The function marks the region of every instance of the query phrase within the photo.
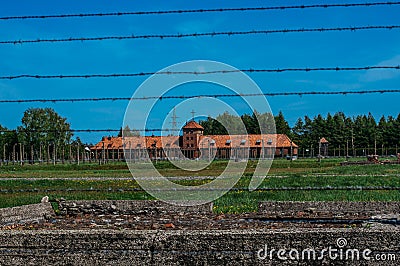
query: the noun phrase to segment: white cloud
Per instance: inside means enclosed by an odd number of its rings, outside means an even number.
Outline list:
[[[399,77],[400,77],[400,71],[396,69],[378,69],[376,70],[368,70],[365,74],[361,76],[361,81],[366,82],[371,82],[385,80],[393,79]],[[388,60],[383,61],[377,64],[377,66],[396,66],[400,65],[400,55],[396,55],[396,56]]]

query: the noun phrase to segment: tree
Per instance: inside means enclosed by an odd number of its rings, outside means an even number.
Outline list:
[[[285,134],[290,137],[291,133],[290,127],[288,123],[285,119],[282,112],[280,111],[278,115],[278,116],[275,117],[275,121],[276,131],[277,134]]]
[[[253,114],[257,117],[259,125],[260,131],[261,132],[265,134],[275,134],[276,132],[276,130],[274,116],[269,112],[261,114],[256,112]]]
[[[73,135],[70,129],[70,125],[67,121],[67,119],[62,117],[50,108],[30,108],[24,112],[22,120],[22,126],[18,127],[18,141],[27,146],[32,147],[36,150],[42,145],[51,144],[55,145],[58,147],[69,144]]]
[[[5,160],[9,160],[13,149],[14,144],[18,144],[18,139],[17,132],[14,130],[10,130],[0,125],[0,154],[3,161]]]
[[[118,134],[118,137],[135,137],[140,136],[140,132],[139,131],[134,129],[130,129],[130,128],[127,124],[124,128],[123,130],[121,126],[120,130]]]
[[[295,124],[295,125],[292,130],[292,140],[303,149],[304,148],[305,148],[304,144],[302,140],[305,133],[305,127],[302,119],[300,118],[298,118],[298,119]]]
[[[260,128],[256,117],[253,113],[253,116],[252,116],[248,114],[245,114],[241,116],[241,118],[246,128],[248,134],[259,134],[260,132]]]
[[[207,120],[203,121],[200,121],[200,125],[203,126],[205,135],[223,135],[228,133],[221,123],[214,119],[210,117],[208,117]]]
[[[218,121],[225,127],[227,133],[224,134],[245,134],[246,130],[245,126],[238,116],[233,115],[227,112],[225,112],[222,114],[217,116],[216,119]]]

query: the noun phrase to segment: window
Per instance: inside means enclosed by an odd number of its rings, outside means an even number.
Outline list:
[[[267,144],[271,145],[272,143],[272,139],[268,139]]]
[[[191,147],[193,147],[193,144],[191,144]]]
[[[230,139],[225,141],[227,142],[224,144],[229,145],[231,144],[231,140]]]
[[[242,139],[240,143],[240,145],[244,145],[246,143],[246,139]]]
[[[259,140],[256,140],[256,145],[260,145],[261,141],[261,139],[257,139]]]
[[[193,137],[189,138],[192,140],[193,140]]]
[[[211,146],[214,146],[215,144],[215,140],[211,140],[210,143]]]
[[[137,147],[140,148],[141,146],[140,142],[138,145],[137,143]]]
[[[190,134],[193,134],[193,130],[190,130]]]
[[[186,137],[186,140],[189,140],[189,137]]]

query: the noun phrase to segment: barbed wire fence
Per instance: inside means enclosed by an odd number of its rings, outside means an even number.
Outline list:
[[[16,45],[42,43],[54,43],[77,42],[100,41],[117,40],[154,39],[158,39],[162,40],[167,39],[179,39],[191,37],[205,37],[228,36],[228,37],[240,35],[240,36],[249,35],[266,35],[282,33],[286,34],[291,33],[307,33],[316,32],[320,33],[333,32],[341,32],[348,31],[352,32],[370,30],[393,30],[400,29],[400,25],[369,25],[367,26],[341,27],[323,28],[325,27],[317,28],[309,28],[287,29],[258,30],[240,31],[221,31],[197,33],[191,33],[163,34],[129,35],[90,37],[75,37],[65,38],[43,39],[32,39],[8,40],[0,41],[0,45],[4,45],[11,44]]]
[[[148,72],[126,73],[100,74],[84,74],[70,75],[66,74],[58,75],[44,75],[28,74],[5,76],[0,76],[0,80],[29,79],[78,79],[101,78],[110,78],[133,77],[138,77],[156,75],[201,75],[220,74],[237,73],[241,72],[248,73],[272,73],[295,72],[304,72],[327,71],[357,71],[380,70],[400,70],[400,65],[380,65],[378,66],[372,66],[350,67],[333,67],[303,68],[287,68],[265,69],[254,69],[250,68],[246,69],[230,70],[201,71],[168,71]]]
[[[323,8],[325,9],[330,8],[353,7],[366,7],[387,6],[400,5],[400,2],[396,1],[388,1],[384,2],[377,2],[355,3],[327,4],[300,5],[284,6],[255,7],[226,8],[200,9],[185,9],[175,10],[145,11],[123,12],[95,13],[64,14],[48,15],[36,15],[14,16],[8,16],[0,17],[0,20],[18,20],[41,19],[53,19],[76,18],[101,17],[118,16],[128,16],[151,15],[185,14],[204,13],[238,12],[259,11],[302,9],[310,9]]]
[[[395,30],[400,29],[400,25],[363,25],[348,27],[332,27],[285,29],[268,29],[241,31],[221,31],[193,33],[127,35],[83,37],[7,40],[0,41],[0,45],[15,45],[45,43],[57,43],[99,41],[147,39],[173,39],[209,37],[215,37],[220,36],[225,37],[251,35],[261,35],[299,33],[306,33],[351,32],[373,30]],[[123,152],[122,148],[108,150],[108,147],[103,147],[101,155],[95,154],[87,147],[82,147],[80,143],[65,145],[58,147],[54,143],[41,143],[38,151],[21,143],[15,143],[11,145],[3,144],[2,164],[17,163],[24,164],[25,162],[36,163],[68,163],[92,162],[100,159],[110,161],[123,161]],[[0,17],[0,21],[15,20],[48,19],[84,18],[91,17],[129,16],[152,15],[183,14],[228,12],[250,12],[276,10],[355,7],[391,6],[400,5],[400,2],[391,2],[324,4],[281,6],[203,9],[152,11],[68,14],[23,16],[10,16]],[[71,75],[67,74],[53,75],[24,74],[18,75],[1,75],[0,80],[33,79],[74,79],[136,77],[155,75],[174,75],[178,74],[185,75],[225,74],[234,72],[257,73],[308,72],[319,71],[359,71],[382,70],[400,70],[400,65],[385,66],[296,68],[266,69],[257,69],[223,70],[203,72],[146,72],[102,74],[81,74]],[[162,100],[167,99],[183,99],[207,97],[221,98],[226,97],[295,96],[312,95],[343,95],[354,94],[358,95],[369,94],[400,93],[400,89],[376,89],[372,90],[319,91],[269,92],[258,94],[216,94],[210,95],[206,94],[189,96],[185,95],[159,96],[148,96],[135,98],[129,97],[72,98],[46,99],[0,99],[0,103],[48,103],[71,102],[130,101],[156,99]],[[313,187],[309,188],[263,188],[259,191],[278,190],[400,190],[396,187]],[[120,132],[121,129],[70,129],[69,132],[80,133],[99,133],[103,132],[110,133]],[[175,129],[147,129],[138,131],[149,132],[171,131]],[[32,130],[28,131],[18,130],[22,133],[49,133],[49,131]],[[16,130],[0,130],[0,133],[10,133],[17,132]],[[0,190],[3,193],[13,193],[8,190]],[[25,150],[30,150],[30,156]]]

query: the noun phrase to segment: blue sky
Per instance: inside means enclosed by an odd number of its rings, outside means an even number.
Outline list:
[[[386,65],[400,65],[400,30],[373,30],[353,32],[306,33],[209,37],[200,38],[132,40],[65,43],[46,43],[15,45],[0,45],[0,75],[37,74],[43,75],[148,72],[153,72],[183,61],[194,60],[208,60],[219,61],[240,69],[254,68],[320,67]],[[290,10],[137,16],[32,20],[16,20],[0,21],[0,40],[12,40],[46,38],[91,37],[113,35],[167,34],[222,31],[238,31],[245,30],[364,26],[371,25],[400,25],[400,6],[379,7],[364,7]],[[113,1],[93,0],[77,1],[18,0],[10,1],[0,9],[0,16],[35,15],[73,13],[117,12],[230,7],[247,7],[328,3],[327,1],[164,1]],[[264,92],[369,90],[380,89],[399,89],[400,71],[370,70],[372,71],[266,73],[249,75]],[[36,80],[32,79],[0,80],[0,99],[72,98],[101,97],[130,97],[147,77],[131,77],[133,78]],[[282,111],[291,125],[300,117],[342,111],[351,116],[370,112],[377,118],[383,115],[398,115],[400,94],[373,94],[357,96],[319,96],[267,97],[273,113]],[[89,103],[1,104],[0,124],[12,129],[19,125],[24,111],[30,107],[51,107],[68,119],[74,129],[120,128],[128,102],[87,102]],[[83,141],[96,142],[102,134],[80,134]],[[190,118],[190,113],[180,113],[181,121]],[[349,2],[353,3],[366,1],[337,1],[331,3]]]

